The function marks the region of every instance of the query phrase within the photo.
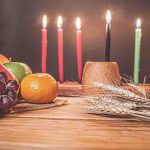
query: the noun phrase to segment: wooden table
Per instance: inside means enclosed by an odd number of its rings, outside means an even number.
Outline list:
[[[42,149],[59,149],[63,150],[72,149],[87,149],[103,149],[107,150],[108,149],[115,150],[119,149],[144,150],[150,150],[150,122],[139,121],[127,118],[112,118],[104,117],[96,115],[88,114],[82,109],[79,106],[81,99],[77,97],[58,97],[58,99],[63,100],[68,100],[68,104],[63,106],[40,110],[25,112],[20,113],[10,114],[0,119],[0,150],[6,149],[9,150],[21,150],[28,149],[26,150],[35,149],[35,150]],[[61,85],[60,87],[60,95],[64,92]],[[81,85],[76,85],[76,87],[79,91],[81,89]],[[73,89],[74,92],[76,89],[70,88],[73,86],[69,84],[69,88]]]

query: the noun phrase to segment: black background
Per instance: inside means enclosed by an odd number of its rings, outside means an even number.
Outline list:
[[[111,60],[119,63],[121,73],[129,76],[133,74],[134,46],[134,37],[135,23],[138,16],[142,19],[143,38],[142,36],[141,68],[140,80],[143,81],[144,76],[147,75],[147,82],[150,81],[150,10],[150,0],[0,0],[0,49],[2,53],[16,61],[21,61],[27,63],[31,67],[34,72],[41,72],[41,26],[43,14],[47,14],[48,18],[48,55],[47,59],[48,71],[50,73],[58,79],[57,58],[57,28],[56,24],[58,15],[62,15],[63,19],[64,37],[64,49],[65,71],[65,80],[77,80],[76,65],[76,47],[75,20],[77,16],[80,16],[82,22],[83,40],[83,64],[88,60],[93,61],[104,61],[105,47],[105,16],[107,9],[110,9],[112,13],[112,35],[111,56]]]

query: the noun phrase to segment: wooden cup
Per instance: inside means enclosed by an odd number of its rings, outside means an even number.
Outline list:
[[[87,85],[87,84],[89,85],[93,83],[94,82],[99,82],[107,84],[111,84],[120,86],[121,84],[121,77],[119,72],[119,68],[117,62],[86,62],[85,66],[84,67],[82,79],[82,85]]]

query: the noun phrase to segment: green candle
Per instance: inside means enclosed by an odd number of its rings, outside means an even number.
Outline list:
[[[139,19],[137,19],[136,27],[135,32],[135,50],[134,65],[134,83],[137,84],[139,83],[139,79],[140,65],[140,55],[141,51],[140,53],[141,49],[141,39],[142,33],[141,24],[141,20]]]

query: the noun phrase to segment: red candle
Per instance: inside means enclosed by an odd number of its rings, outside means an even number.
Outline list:
[[[63,17],[59,16],[57,21],[58,33],[58,65],[59,79],[60,83],[63,83],[64,81],[64,67],[63,52],[63,35],[62,22],[62,18]]]
[[[77,67],[78,77],[78,81],[81,82],[82,78],[82,32],[80,28],[81,28],[81,24],[80,19],[81,18],[77,17],[76,22],[76,30],[77,28],[76,35],[77,49]]]
[[[47,24],[47,18],[45,14],[43,17],[43,27],[41,31],[42,31],[42,66],[41,64],[42,69],[42,73],[46,73],[46,63],[47,57],[46,59],[47,55],[47,28],[46,30]]]

